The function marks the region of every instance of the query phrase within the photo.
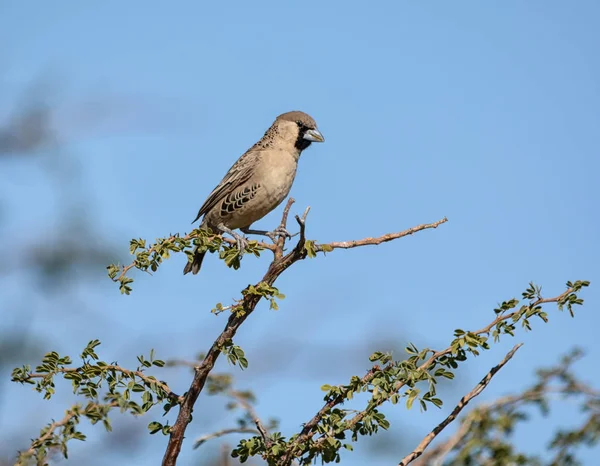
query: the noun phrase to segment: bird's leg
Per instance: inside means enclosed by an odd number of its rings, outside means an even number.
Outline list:
[[[248,245],[247,239],[225,226],[225,225],[221,223],[217,226],[218,230],[219,228],[222,232],[227,233],[233,237],[236,241],[236,245],[240,253],[242,253]]]
[[[241,228],[241,231],[247,234],[253,234],[266,236],[270,238],[275,243],[278,236],[284,236],[289,239],[291,239],[293,235],[290,234],[284,227],[280,225],[279,227],[272,231],[258,230],[251,229],[247,227],[248,228]]]

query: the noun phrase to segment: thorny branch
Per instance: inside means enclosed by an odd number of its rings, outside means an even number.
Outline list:
[[[470,392],[463,396],[449,416],[448,416],[428,434],[410,454],[406,456],[400,461],[399,466],[406,466],[423,454],[424,451],[438,434],[439,435],[445,427],[455,420],[458,415],[462,410],[470,401],[481,393],[488,385],[496,373],[511,359],[522,344],[518,344],[509,352],[501,362],[490,370],[486,375]]]
[[[170,431],[170,436],[162,464],[164,466],[174,466],[181,449],[187,426],[191,419],[193,408],[225,344],[233,338],[239,328],[254,310],[261,297],[253,294],[247,294],[241,302],[244,312],[231,314],[224,329],[208,351],[203,361],[195,369],[194,378],[180,405],[180,409],[176,421]],[[284,255],[285,238],[281,235],[276,245],[269,245],[274,254],[274,258],[261,281],[272,286],[279,276],[294,263],[307,257],[305,230],[305,223],[309,210],[307,208],[302,217],[297,218],[300,228],[300,236],[298,242],[292,251]],[[315,245],[318,251],[361,246],[375,244],[403,237],[425,229],[436,228],[448,220],[444,218],[436,223],[422,225],[400,232],[387,235],[377,238],[369,238],[347,243],[331,243],[329,248],[325,245]],[[285,207],[282,219],[281,226],[286,227],[289,212],[294,200],[290,198]],[[130,265],[128,270],[135,265]]]

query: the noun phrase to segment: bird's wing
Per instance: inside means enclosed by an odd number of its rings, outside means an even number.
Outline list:
[[[222,199],[235,191],[252,177],[256,166],[260,158],[260,152],[256,151],[250,151],[244,154],[234,164],[214,190],[210,194],[200,209],[196,218],[192,223],[196,222],[199,218],[211,210]]]

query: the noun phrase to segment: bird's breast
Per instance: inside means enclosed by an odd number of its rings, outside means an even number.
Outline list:
[[[218,224],[222,222],[231,229],[248,227],[253,223],[259,220],[280,205],[289,193],[295,178],[297,166],[297,160],[291,155],[274,151],[270,151],[263,154],[260,162],[248,185],[255,187],[254,191],[238,206],[233,202],[231,212],[227,210],[214,213],[215,219],[211,218],[210,223]]]
[[[263,180],[263,185],[269,200],[275,204],[273,208],[283,201],[288,194],[291,188],[295,178],[297,167],[297,162],[293,157],[287,154],[279,154],[271,154],[262,167],[264,171],[261,177]]]

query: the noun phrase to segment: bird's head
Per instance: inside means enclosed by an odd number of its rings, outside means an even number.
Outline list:
[[[275,126],[278,133],[295,146],[297,150],[301,151],[307,148],[313,142],[324,142],[324,137],[318,129],[315,120],[307,114],[300,111],[292,111],[279,115],[276,119],[273,126]]]

